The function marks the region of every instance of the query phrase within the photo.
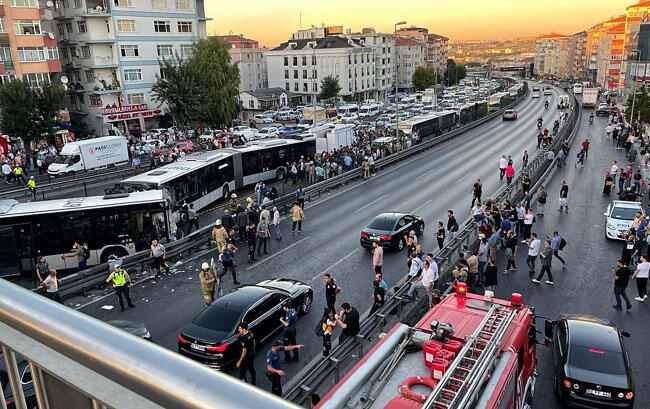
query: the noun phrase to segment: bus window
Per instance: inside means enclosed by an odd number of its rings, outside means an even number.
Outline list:
[[[0,242],[3,243],[0,247],[0,277],[20,274],[17,268],[19,258],[17,253],[19,244],[15,235],[12,226],[0,226]]]

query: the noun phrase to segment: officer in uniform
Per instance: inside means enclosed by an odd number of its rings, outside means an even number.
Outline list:
[[[271,393],[276,395],[282,397],[283,393],[282,392],[281,377],[285,376],[285,372],[281,369],[280,351],[285,351],[285,355],[290,350],[302,349],[303,345],[293,345],[287,346],[281,345],[278,340],[274,340],[271,345],[271,349],[267,352],[266,359],[266,368],[267,370],[266,375],[271,382]]]
[[[279,319],[285,328],[283,340],[283,344],[285,345],[285,357],[284,362],[299,361],[299,355],[297,349],[293,354],[293,359],[287,347],[297,345],[296,337],[297,317],[296,310],[292,306],[290,300],[288,300],[283,303],[283,308],[285,312],[285,317]]]
[[[118,296],[121,309],[122,313],[124,310],[123,295],[125,296],[129,307],[131,308],[135,308],[135,305],[133,304],[129,294],[129,286],[133,285],[132,281],[129,275],[126,270],[122,269],[119,264],[114,264],[114,271],[110,273],[106,280],[106,283],[113,282],[113,286],[115,291]],[[127,279],[129,283],[128,287],[126,283]]]
[[[250,372],[251,376],[251,384],[256,386],[256,374],[254,366],[254,359],[256,344],[253,333],[248,330],[248,324],[245,322],[241,322],[238,327],[238,331],[240,335],[239,341],[241,346],[241,354],[239,359],[236,364],[236,367],[239,368],[239,378],[246,383],[246,372]]]
[[[35,181],[34,176],[30,176],[30,177],[27,183],[28,190],[31,192],[33,199],[34,200],[36,200],[36,185]]]
[[[205,306],[207,307],[214,301],[216,277],[210,266],[206,261],[202,263],[201,271],[199,274],[200,283],[201,283],[202,294],[205,302]]]

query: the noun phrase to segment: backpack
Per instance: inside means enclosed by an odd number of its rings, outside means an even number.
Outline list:
[[[88,260],[90,257],[90,251],[88,246],[85,242],[82,246],[83,246],[84,252],[84,260]]]
[[[565,247],[567,243],[565,239],[562,236],[558,247],[560,249],[558,250],[563,250]]]
[[[324,335],[323,326],[323,322],[322,320],[318,321],[318,322],[316,327],[314,333],[317,337],[321,337]]]

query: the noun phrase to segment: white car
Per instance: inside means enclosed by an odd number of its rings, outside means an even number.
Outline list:
[[[619,235],[631,227],[637,212],[640,212],[643,217],[645,217],[645,213],[640,202],[615,200],[610,204],[609,204],[605,213],[606,219],[606,227],[605,232],[606,238],[620,240],[624,239]]]
[[[270,117],[263,115],[259,114],[255,114],[253,120],[254,122],[260,124],[269,124],[273,122],[273,119]]]
[[[254,136],[259,139],[274,138],[278,136],[279,132],[278,128],[274,126],[270,126],[259,130]]]
[[[355,113],[347,113],[343,115],[342,115],[340,119],[341,119],[341,122],[346,123],[356,120],[359,118],[357,114]]]

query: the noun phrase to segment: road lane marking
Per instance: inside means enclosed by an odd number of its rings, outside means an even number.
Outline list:
[[[332,269],[342,262],[354,255],[354,254],[360,250],[364,250],[361,248],[357,248],[346,256],[342,258],[338,261],[335,263],[331,265],[326,269],[312,278],[311,281],[312,282],[319,278],[320,277],[322,277]]]
[[[423,204],[416,208],[411,212],[413,214],[417,212],[431,202],[433,200],[427,200],[427,201],[423,203]]]
[[[307,236],[303,238],[284,248],[279,251],[274,253],[271,255],[260,260],[249,266],[246,270],[247,271],[252,269],[270,260],[295,246],[311,237]]]
[[[387,196],[387,194],[385,194],[361,207],[356,210],[355,209],[355,213],[360,211],[364,209],[381,200]]]

